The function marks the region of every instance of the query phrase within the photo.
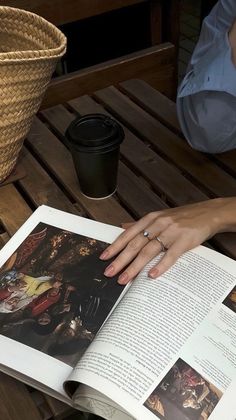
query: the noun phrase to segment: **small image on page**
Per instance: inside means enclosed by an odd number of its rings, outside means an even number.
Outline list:
[[[223,394],[219,389],[187,363],[183,359],[179,358],[145,402],[144,405],[158,418],[168,420],[207,420],[217,405]]]
[[[235,314],[236,312],[236,286],[235,286],[225,299],[223,302],[223,304],[233,311]]]

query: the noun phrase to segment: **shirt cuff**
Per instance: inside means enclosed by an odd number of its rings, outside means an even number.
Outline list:
[[[190,69],[184,78],[179,88],[178,95],[179,98],[191,95],[203,91],[224,91],[236,97],[236,68],[233,63],[232,58],[232,52],[228,37],[228,32],[222,37],[217,36],[209,51],[203,57],[199,59],[197,63],[190,67]]]

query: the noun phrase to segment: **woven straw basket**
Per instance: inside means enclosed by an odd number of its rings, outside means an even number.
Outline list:
[[[10,173],[14,167],[20,150],[30,128],[34,115],[38,110],[42,99],[58,60],[65,53],[66,47],[66,38],[56,27],[37,15],[26,11],[10,7],[0,6],[0,182],[4,180]]]

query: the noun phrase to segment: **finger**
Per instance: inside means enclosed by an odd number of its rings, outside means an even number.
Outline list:
[[[159,262],[149,271],[148,275],[152,278],[156,278],[160,276],[166,272],[171,266],[175,264],[175,263],[182,254],[188,250],[188,247],[186,246],[186,242],[182,241],[175,241],[169,248],[165,253]]]
[[[149,213],[149,214],[145,216],[137,222],[136,222],[129,228],[123,232],[118,237],[111,245],[106,248],[104,252],[100,255],[100,259],[105,260],[110,258],[114,256],[127,246],[128,243],[133,239],[149,225],[153,220],[156,216],[154,213]]]
[[[135,278],[139,272],[143,269],[145,265],[149,262],[156,256],[160,254],[161,250],[161,245],[156,241],[151,241],[145,246],[144,246],[137,256],[119,277],[118,280],[119,284],[126,284],[131,280]]]
[[[142,249],[145,245],[147,242],[147,238],[145,238],[142,234],[138,234],[137,236],[130,241],[129,241],[127,245],[124,249],[110,265],[105,269],[104,274],[108,277],[112,277],[118,273],[131,262]]]
[[[129,222],[125,223],[122,223],[121,226],[123,229],[127,229],[132,226],[133,226],[135,222]]]

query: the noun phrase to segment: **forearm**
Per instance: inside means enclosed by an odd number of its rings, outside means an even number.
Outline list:
[[[177,99],[177,108],[179,121],[184,135],[191,147],[200,151],[211,153],[221,153],[236,148],[236,130],[235,119],[236,97],[225,92],[215,91],[202,91],[198,93]]]

